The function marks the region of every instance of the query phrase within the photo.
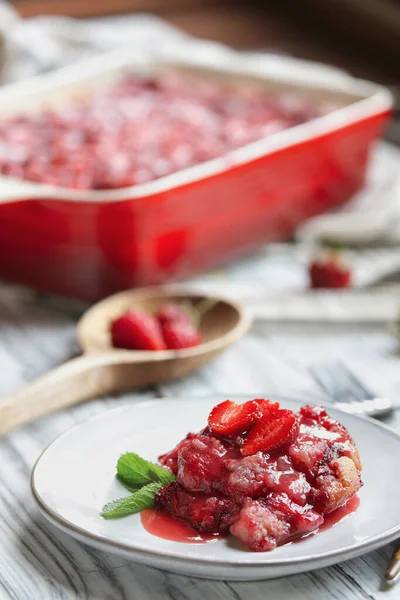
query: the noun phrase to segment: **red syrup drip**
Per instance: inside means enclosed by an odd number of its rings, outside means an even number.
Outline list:
[[[356,512],[360,504],[360,500],[358,496],[354,496],[345,504],[337,509],[331,513],[325,516],[323,524],[318,528],[311,532],[305,535],[289,541],[285,545],[297,543],[314,536],[333,527],[346,519],[347,517]]]
[[[142,524],[146,531],[155,536],[176,542],[195,544],[200,544],[215,541],[222,538],[224,535],[210,533],[198,532],[188,523],[174,517],[165,511],[157,509],[147,509],[141,512],[140,516]]]
[[[200,544],[215,541],[225,537],[225,535],[200,532],[196,531],[189,523],[174,517],[165,511],[157,509],[148,509],[141,512],[140,516],[142,524],[146,531],[155,536],[176,542],[194,544]],[[336,525],[341,522],[356,511],[360,504],[359,496],[354,496],[344,505],[325,517],[324,523],[317,529],[312,532],[283,544],[287,545],[300,542],[328,529]]]
[[[319,532],[327,530],[341,522],[345,519],[350,515],[356,512],[360,504],[360,500],[358,496],[354,496],[345,504],[331,513],[326,516],[322,525],[318,528],[317,532]]]

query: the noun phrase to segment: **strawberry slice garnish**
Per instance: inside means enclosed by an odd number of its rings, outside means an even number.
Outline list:
[[[297,436],[299,427],[296,417],[292,411],[283,409],[279,409],[269,414],[265,414],[250,430],[241,448],[241,452],[243,456],[252,455],[259,451],[270,453],[277,450],[283,446],[292,443]]]
[[[220,435],[228,435],[248,430],[262,415],[273,415],[278,409],[280,404],[261,399],[255,399],[242,404],[238,404],[229,400],[224,401],[213,408],[208,418],[208,424],[212,431]]]
[[[248,429],[256,420],[258,415],[257,406],[251,401],[242,404],[238,404],[230,400],[226,400],[213,408],[208,418],[208,424],[212,431],[220,435],[227,435]]]
[[[139,310],[130,310],[112,322],[111,327],[111,331],[112,343],[114,347],[135,350],[149,350],[153,351],[166,349],[160,326],[156,318],[151,315]]]

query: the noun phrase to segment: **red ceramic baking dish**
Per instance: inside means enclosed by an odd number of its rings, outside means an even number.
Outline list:
[[[219,47],[207,53],[208,43],[201,43],[186,53],[191,57],[184,60],[171,50],[162,56],[137,56],[121,51],[21,83],[4,86],[0,91],[0,118],[28,113],[65,102],[94,88],[111,85],[127,73],[150,74],[172,66],[211,77],[255,80],[273,92],[292,91],[312,102],[324,100],[341,106],[331,113],[257,141],[223,156],[148,183],[109,191],[73,190],[0,176],[0,278],[33,286],[38,289],[86,300],[94,300],[123,288],[159,283],[183,278],[250,252],[262,243],[289,238],[298,224],[312,215],[340,206],[363,184],[369,151],[390,115],[392,99],[389,92],[380,86],[355,79],[337,70],[281,57],[247,57]]]

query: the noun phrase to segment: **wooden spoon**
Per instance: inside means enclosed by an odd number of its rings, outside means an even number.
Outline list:
[[[169,288],[148,288],[123,292],[112,296],[96,304],[87,311],[78,323],[78,335],[84,354],[58,367],[23,387],[15,393],[0,400],[0,436],[16,427],[44,415],[98,396],[165,382],[185,376],[201,367],[229,346],[247,331],[251,320],[243,309],[231,302],[219,299],[201,319],[200,332],[203,342],[198,346],[177,351],[137,351],[116,349],[112,347],[109,331],[111,321],[131,308],[139,308],[154,313],[162,304],[187,300],[196,305],[207,297],[176,286]]]

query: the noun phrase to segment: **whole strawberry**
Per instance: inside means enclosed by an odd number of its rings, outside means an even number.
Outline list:
[[[164,341],[163,336],[159,322],[155,317],[140,310],[130,310],[112,322],[111,327],[111,331],[112,343],[114,347],[135,350],[149,350],[154,351],[167,349]]]
[[[164,323],[162,326],[162,332],[165,343],[168,349],[178,350],[199,345],[202,342],[198,331],[192,323],[177,320]]]
[[[351,271],[342,260],[338,252],[334,252],[323,258],[315,259],[311,264],[309,268],[310,287],[314,289],[325,288],[346,288],[350,287],[352,278]]]

